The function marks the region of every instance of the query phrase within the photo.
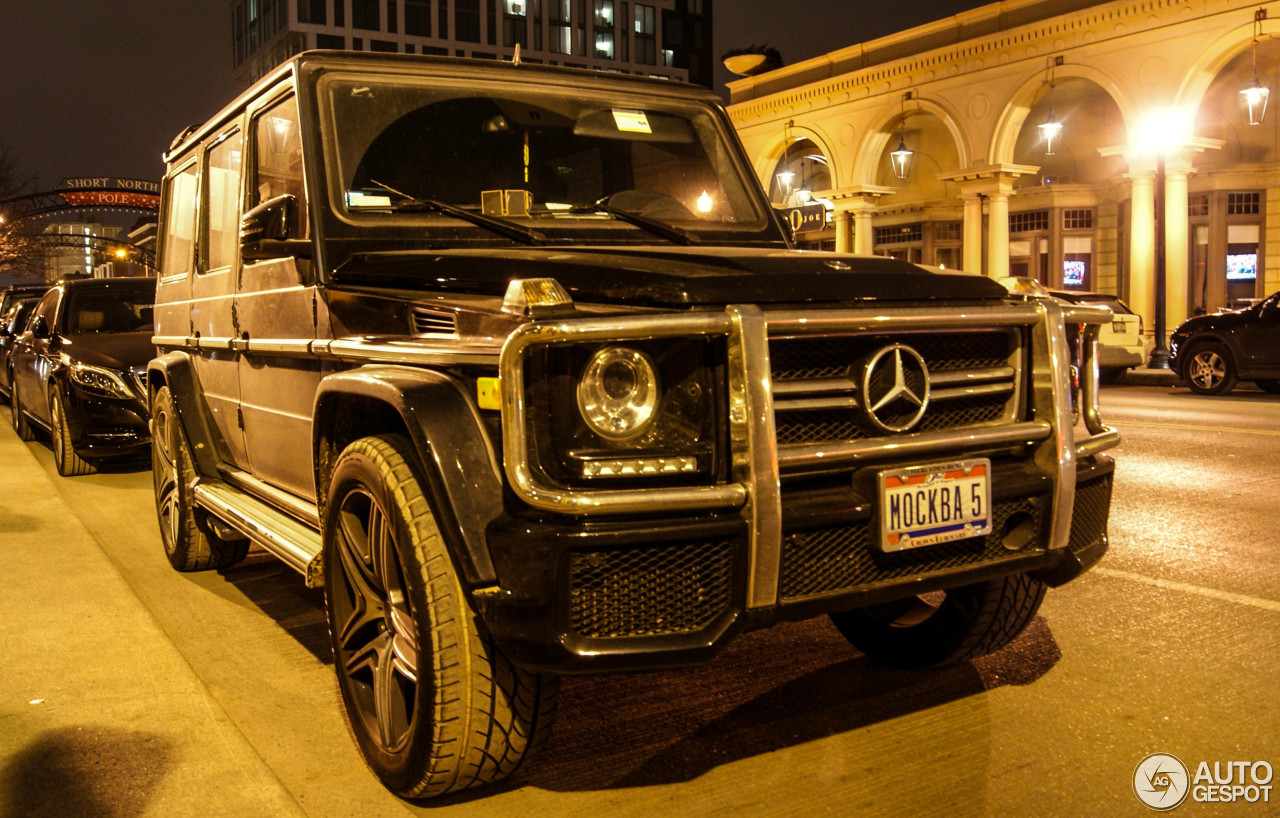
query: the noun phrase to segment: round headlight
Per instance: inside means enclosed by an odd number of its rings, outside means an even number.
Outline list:
[[[596,352],[586,367],[577,388],[577,400],[580,413],[592,431],[610,440],[625,440],[640,435],[653,419],[659,396],[659,384],[654,365],[647,355],[639,351],[620,347],[607,347]]]

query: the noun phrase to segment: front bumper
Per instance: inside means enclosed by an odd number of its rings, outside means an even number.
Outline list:
[[[150,444],[149,413],[142,401],[134,398],[112,398],[93,395],[72,387],[66,403],[66,420],[74,453],[87,460],[94,460],[135,455],[147,450]]]
[[[488,536],[501,586],[474,593],[475,607],[507,657],[526,668],[561,673],[655,670],[705,663],[742,631],[1028,571],[1054,587],[1073,579],[1100,559],[1107,547],[1107,524],[1114,464],[1106,455],[1094,455],[1077,464],[1074,506],[1066,547],[1051,548],[1051,483],[1014,462],[994,468],[992,535],[894,554],[875,553],[868,545],[874,523],[871,502],[855,488],[826,484],[783,492],[783,545],[779,555],[777,597],[766,607],[749,605],[750,538],[747,524],[736,514],[658,516],[584,523],[570,519],[506,515],[490,525]]]

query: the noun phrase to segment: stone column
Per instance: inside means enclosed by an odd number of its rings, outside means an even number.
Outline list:
[[[1009,235],[1008,228],[1009,206],[1009,194],[1002,189],[988,194],[988,243],[987,250],[988,264],[986,272],[988,277],[998,279],[1009,276]]]
[[[982,272],[983,242],[982,219],[982,196],[975,194],[969,194],[962,197],[964,205],[963,230],[963,270],[970,272],[978,273]]]
[[[848,209],[838,209],[835,214],[835,251],[839,253],[853,253],[853,215]]]
[[[872,255],[874,251],[874,231],[872,220],[875,209],[874,203],[865,200],[853,209],[854,227],[854,252],[863,255]]]
[[[1142,317],[1147,334],[1154,332],[1155,297],[1154,271],[1155,261],[1155,221],[1154,217],[1155,197],[1154,170],[1147,167],[1130,171],[1131,195],[1129,281],[1129,306]],[[1131,161],[1131,169],[1137,163]]]
[[[1190,159],[1184,156],[1172,156],[1166,161],[1164,209],[1165,249],[1165,307],[1166,329],[1170,332],[1188,317],[1188,269],[1189,236],[1188,213],[1188,180],[1191,170]]]

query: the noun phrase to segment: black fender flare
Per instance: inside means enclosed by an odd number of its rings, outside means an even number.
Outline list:
[[[161,385],[167,385],[174,397],[178,417],[194,458],[197,473],[207,476],[217,475],[218,451],[213,430],[208,426],[204,413],[199,410],[203,403],[198,379],[193,369],[191,355],[184,350],[173,350],[152,359],[148,366],[147,380],[149,412],[156,392]],[[151,433],[155,433],[153,423]]]
[[[398,413],[422,461],[427,493],[443,534],[466,580],[474,587],[494,584],[496,577],[485,534],[488,524],[504,512],[503,483],[497,457],[478,410],[462,382],[435,370],[393,365],[370,365],[330,375],[323,380],[316,395],[313,418],[317,496],[323,509],[325,491],[321,452],[335,427],[338,410],[344,398],[356,397],[385,404]]]

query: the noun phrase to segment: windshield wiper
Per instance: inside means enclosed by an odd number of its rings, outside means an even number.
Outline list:
[[[548,243],[546,235],[536,230],[524,227],[511,221],[477,212],[458,206],[428,198],[415,198],[375,180],[370,180],[373,184],[405,198],[392,204],[393,209],[400,212],[439,212],[468,222],[529,245],[542,245]]]
[[[668,240],[683,245],[692,245],[699,244],[701,240],[697,235],[680,227],[647,217],[631,211],[625,210],[609,205],[605,199],[589,204],[575,204],[569,211],[575,213],[606,213]]]

